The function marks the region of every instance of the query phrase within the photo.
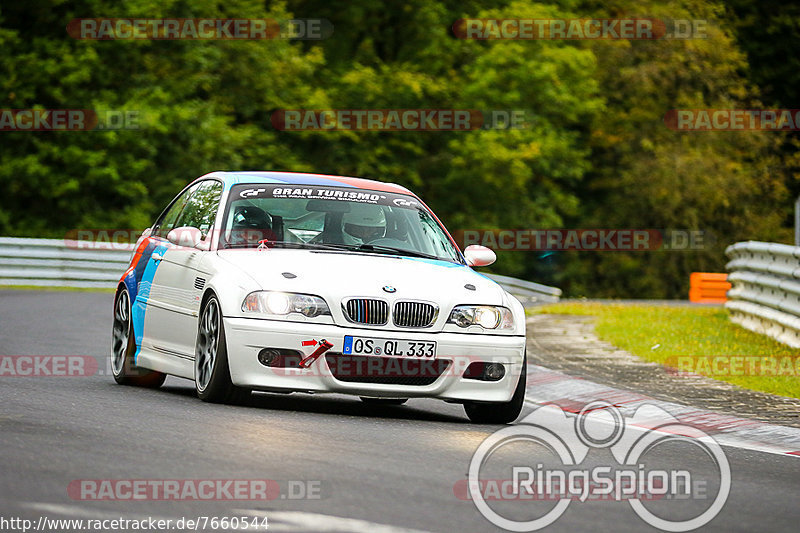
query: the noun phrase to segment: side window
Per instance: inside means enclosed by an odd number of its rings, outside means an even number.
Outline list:
[[[198,187],[198,185],[196,185],[183,192],[171,205],[163,215],[158,223],[158,227],[155,233],[156,236],[166,238],[167,234],[174,228],[177,227],[176,222],[187,203],[189,198]]]
[[[193,193],[186,204],[177,221],[175,227],[191,226],[200,229],[204,238],[215,221],[219,202],[222,192],[223,187],[221,183],[213,180],[208,180],[201,183],[199,187]]]

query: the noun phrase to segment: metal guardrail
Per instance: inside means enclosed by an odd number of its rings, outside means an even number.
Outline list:
[[[111,243],[49,239],[10,238],[0,236],[0,285],[20,285],[61,287],[104,288],[114,288],[130,258],[134,245]]]
[[[486,276],[495,281],[508,292],[518,298],[522,304],[526,307],[537,304],[558,302],[562,293],[561,289],[519,279],[495,274],[487,274]]]
[[[134,245],[100,242],[0,237],[0,285],[100,288],[113,288],[130,260]],[[505,276],[487,275],[527,306],[536,303],[558,302],[561,293],[560,289]]]
[[[774,243],[749,241],[733,244],[724,251],[731,260],[725,267],[730,273],[727,280],[733,285],[727,294],[728,300],[724,306],[730,311],[732,321],[755,332],[767,335],[791,347],[800,348],[800,247]]]

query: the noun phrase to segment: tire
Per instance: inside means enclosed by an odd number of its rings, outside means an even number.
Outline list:
[[[112,374],[117,384],[139,386],[149,388],[158,388],[163,384],[167,376],[163,373],[135,366],[133,359],[136,350],[135,337],[132,321],[130,297],[127,288],[123,287],[116,295],[115,300],[112,333],[112,347],[111,360]]]
[[[195,352],[194,377],[197,395],[201,400],[212,403],[239,404],[243,403],[250,397],[251,391],[245,388],[239,387],[232,384],[228,362],[224,325],[218,299],[212,295],[204,304],[200,314]]]
[[[472,422],[482,424],[505,424],[510,423],[517,419],[521,412],[524,401],[526,389],[526,375],[527,361],[525,356],[520,377],[514,393],[510,401],[499,403],[484,403],[470,402],[464,404],[464,408],[467,415]]]
[[[387,398],[379,398],[363,397],[359,397],[363,402],[370,405],[395,405],[397,406],[405,404],[409,399]]]

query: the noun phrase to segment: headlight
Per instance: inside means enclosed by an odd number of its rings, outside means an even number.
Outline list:
[[[331,314],[327,304],[322,298],[312,295],[271,291],[259,291],[248,294],[242,305],[242,311],[246,313],[252,313],[284,316],[293,313],[298,313],[310,318]]]
[[[482,306],[462,305],[454,308],[447,322],[452,323],[464,328],[476,325],[480,326],[485,329],[489,329],[510,330],[514,328],[514,322],[512,314],[510,310],[504,307],[490,306]]]

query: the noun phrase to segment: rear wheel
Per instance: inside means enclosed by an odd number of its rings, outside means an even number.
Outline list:
[[[481,403],[473,402],[465,403],[464,407],[467,415],[472,422],[484,424],[505,424],[515,421],[521,412],[525,396],[526,388],[526,372],[527,362],[525,357],[522,368],[521,374],[513,396],[510,401],[501,403]]]
[[[166,374],[135,366],[133,362],[136,347],[131,312],[132,308],[127,288],[123,287],[116,295],[113,320],[111,364],[113,377],[118,384],[139,386],[151,388],[157,388],[163,384],[166,378]]]
[[[201,400],[216,403],[243,403],[250,395],[250,390],[232,384],[228,362],[225,334],[219,302],[215,296],[211,296],[206,302],[201,312],[198,327],[195,355],[195,368],[194,373],[197,395]]]
[[[372,405],[402,405],[406,403],[409,399],[395,398],[381,398],[363,397],[359,397],[364,403]]]

